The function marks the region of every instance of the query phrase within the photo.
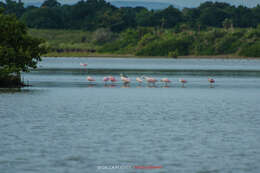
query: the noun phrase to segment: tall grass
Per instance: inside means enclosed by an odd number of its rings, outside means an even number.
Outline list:
[[[46,40],[48,46],[53,49],[73,49],[75,48],[83,50],[86,49],[93,49],[97,47],[98,46],[91,43],[92,37],[92,33],[87,31],[77,30],[57,30],[37,29],[29,29],[29,34],[33,36],[34,37],[41,38],[45,40]]]

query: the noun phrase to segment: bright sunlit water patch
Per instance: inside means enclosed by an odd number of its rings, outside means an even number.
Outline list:
[[[152,165],[156,166],[161,165],[163,169],[153,170],[148,170],[144,172],[171,172],[188,173],[211,172],[226,173],[232,172],[241,173],[258,173],[260,169],[260,127],[260,106],[260,75],[248,73],[244,70],[260,71],[260,61],[254,60],[188,60],[150,59],[141,60],[135,59],[75,59],[71,58],[61,59],[44,59],[40,68],[55,69],[48,73],[40,70],[23,75],[25,81],[29,81],[32,86],[19,90],[0,90],[0,173],[21,172],[38,172],[42,173],[49,172],[57,173],[64,172],[75,172],[79,173],[92,172],[143,172],[132,169],[118,170],[98,170],[96,166],[105,165]],[[155,87],[148,87],[146,83],[140,86],[134,81],[136,77],[143,74],[133,70],[153,69],[162,70],[164,66],[171,70],[193,69],[195,73],[183,74],[161,72],[154,75],[151,71],[148,75],[159,79],[167,76],[172,81],[169,88],[165,88],[163,83],[159,83]],[[129,77],[133,80],[128,88],[124,87],[118,76],[119,70],[112,74],[119,80],[113,87],[109,84],[105,85],[102,79],[109,74],[100,72],[89,74],[85,71],[81,72],[80,62],[89,64],[87,68],[98,69],[124,69],[131,69]],[[218,75],[210,74],[216,81],[212,89],[207,81],[208,77],[205,73],[201,74],[195,71],[207,68],[213,70],[234,70],[238,73]],[[87,75],[94,77],[97,81],[91,84],[85,80]],[[183,89],[179,82],[179,78],[185,78],[188,82]],[[76,69],[77,73],[71,73],[70,69]],[[61,66],[63,70],[56,70]]]

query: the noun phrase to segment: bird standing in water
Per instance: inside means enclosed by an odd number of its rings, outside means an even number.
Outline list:
[[[185,86],[184,86],[187,82],[187,80],[183,79],[179,79],[179,80],[182,84],[183,89]]]
[[[120,74],[121,80],[123,81],[124,85],[128,85],[131,81],[126,75]]]
[[[86,67],[87,65],[87,63],[80,63],[80,66],[82,66]]]
[[[139,84],[140,86],[143,81],[140,77],[137,77],[136,80]]]
[[[112,76],[109,76],[109,79],[112,83],[117,82],[116,78]]]
[[[105,83],[106,86],[107,84],[107,82],[111,79],[108,77],[104,77],[103,80]]]
[[[210,86],[212,89],[214,82],[215,84],[215,80],[212,78],[208,78],[209,84],[210,82]]]
[[[153,84],[154,87],[157,81],[157,79],[150,77],[143,76],[143,78],[147,81],[149,86],[151,85],[149,84]]]
[[[96,81],[95,79],[89,76],[88,75],[87,79],[89,82],[93,82]]]
[[[167,84],[172,82],[167,78],[162,78],[160,81],[165,83],[165,87],[166,87],[169,85]]]

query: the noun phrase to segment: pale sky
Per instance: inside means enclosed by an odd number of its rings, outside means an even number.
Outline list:
[[[176,4],[181,6],[190,7],[199,6],[201,2],[202,3],[210,0],[107,0],[108,1],[135,1],[142,2],[140,1],[151,2],[164,2]],[[258,5],[256,4],[260,4],[260,0],[211,0],[212,1],[225,2],[229,3],[233,5],[240,5],[252,7]],[[80,0],[58,0],[59,2],[64,3],[73,3],[78,1]],[[29,3],[36,2],[42,2],[45,0],[23,0],[21,1],[25,3],[27,2],[31,2]],[[5,0],[0,0],[0,1],[4,1]]]

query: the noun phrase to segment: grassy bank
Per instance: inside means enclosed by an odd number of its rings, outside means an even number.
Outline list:
[[[65,52],[72,52],[76,51],[81,52],[88,52],[91,50],[95,50],[97,49],[97,45],[92,43],[91,41],[90,41],[92,37],[92,33],[86,31],[76,30],[55,30],[35,29],[29,29],[29,34],[34,37],[39,38],[41,38],[47,41],[46,44],[49,47],[51,52],[56,52],[60,53]]]
[[[115,54],[97,53],[91,53],[73,52],[65,52],[63,53],[51,52],[43,56],[46,57],[54,57],[52,58],[59,57],[73,57],[88,58],[92,57],[99,58],[168,58],[172,59],[174,57],[164,56],[139,56],[128,54]],[[211,56],[199,55],[201,56],[195,55],[189,55],[185,56],[179,56],[176,58],[187,59],[228,59],[259,59],[256,57],[249,57],[234,55],[219,55]]]
[[[89,32],[77,30],[41,30],[31,29],[30,34],[35,37],[46,39],[46,45],[50,48],[50,52],[44,56],[55,57],[134,57],[156,57],[187,58],[191,57],[224,58],[260,57],[260,28],[237,29],[209,28],[201,31],[197,31],[186,29],[168,29],[143,28],[129,29],[120,33],[113,33],[106,29],[99,29],[93,32]]]
[[[55,52],[50,52],[44,55],[44,57],[116,57],[114,58],[119,57],[125,57],[129,58],[131,57],[135,57],[134,55],[128,54],[115,54],[101,53],[95,52],[97,53],[83,52],[57,52],[53,51]]]

